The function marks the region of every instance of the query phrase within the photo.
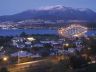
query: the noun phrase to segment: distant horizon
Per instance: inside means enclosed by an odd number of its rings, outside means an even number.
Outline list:
[[[79,8],[87,8],[92,10],[96,12],[96,0],[0,0],[0,16],[6,15],[10,15],[22,12],[27,10],[40,8],[41,7],[51,6],[58,5],[62,5],[66,7]]]

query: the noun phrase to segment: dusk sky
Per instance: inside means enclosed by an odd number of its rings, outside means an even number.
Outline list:
[[[62,5],[66,6],[66,7],[81,8],[89,8],[95,11],[96,11],[96,0],[0,0],[0,15],[8,15],[17,13],[30,9],[34,9],[47,6]]]

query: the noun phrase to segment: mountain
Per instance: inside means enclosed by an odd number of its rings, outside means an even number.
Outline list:
[[[61,5],[57,5],[55,6],[50,6],[37,9],[32,10],[28,10],[23,12],[12,15],[10,15],[0,16],[0,20],[1,22],[4,21],[2,22],[7,21],[20,21],[30,19],[37,19],[50,20],[54,21],[59,20],[69,21],[72,20],[70,21],[75,20],[85,21],[92,22],[96,22],[96,12],[95,12],[90,9],[86,8],[87,9],[80,8],[74,9],[70,7],[66,7]]]

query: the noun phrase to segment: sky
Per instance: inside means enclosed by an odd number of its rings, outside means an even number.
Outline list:
[[[88,8],[94,10],[96,13],[96,0],[0,0],[0,16],[3,15],[10,15],[18,13],[24,11],[31,9],[36,9],[41,7],[50,6],[59,5],[63,5],[67,7],[80,8]]]

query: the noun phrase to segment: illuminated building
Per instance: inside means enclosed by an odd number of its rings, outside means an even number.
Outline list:
[[[71,25],[65,28],[62,28],[59,30],[58,31],[61,36],[70,38],[71,37],[79,37],[84,36],[88,29],[86,29],[88,28],[80,25],[72,24],[74,25]]]

